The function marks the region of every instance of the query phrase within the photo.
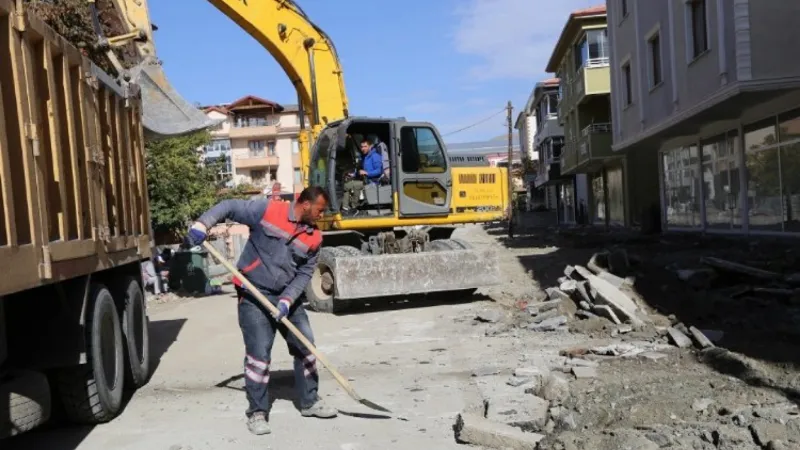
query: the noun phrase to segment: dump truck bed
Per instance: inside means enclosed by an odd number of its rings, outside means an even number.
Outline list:
[[[129,92],[87,59],[74,47],[35,16],[15,14],[15,3],[10,0],[0,0],[0,192],[3,196],[0,217],[0,296],[61,280],[88,274],[150,257],[150,221],[147,194],[140,96],[136,91]]]

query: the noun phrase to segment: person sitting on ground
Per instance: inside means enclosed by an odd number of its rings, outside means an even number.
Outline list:
[[[382,156],[377,150],[368,140],[364,139],[360,145],[360,149],[363,155],[361,159],[360,168],[355,173],[347,174],[352,178],[344,182],[343,210],[347,211],[357,208],[360,196],[365,186],[365,182],[373,184],[378,184],[383,174]]]

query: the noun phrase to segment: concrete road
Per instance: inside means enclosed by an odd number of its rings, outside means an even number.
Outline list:
[[[480,348],[484,333],[459,318],[474,318],[475,304],[432,305],[421,303],[383,307],[365,305],[351,315],[339,316],[310,313],[319,347],[351,382],[359,394],[405,416],[406,420],[368,416],[373,412],[350,399],[325,370],[321,370],[321,396],[343,412],[337,419],[302,418],[293,405],[292,362],[280,337],[274,346],[271,388],[275,400],[270,421],[274,433],[260,437],[248,434],[243,413],[246,406],[242,375],[243,346],[237,322],[235,300],[231,293],[218,296],[151,306],[150,317],[157,367],[150,383],[134,395],[121,415],[110,423],[90,428],[56,428],[34,432],[3,443],[3,448],[192,450],[257,448],[262,449],[441,449],[460,448],[454,441],[452,426],[455,415],[478,395],[470,380],[476,346]]]

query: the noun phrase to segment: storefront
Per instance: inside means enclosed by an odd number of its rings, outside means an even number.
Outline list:
[[[763,234],[800,232],[800,150],[800,108],[712,136],[697,139],[696,143],[662,151],[659,160],[663,222],[667,229]]]

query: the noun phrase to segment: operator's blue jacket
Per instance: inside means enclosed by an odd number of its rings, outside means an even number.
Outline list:
[[[250,235],[237,264],[239,271],[256,287],[266,295],[288,300],[292,304],[303,294],[315,268],[322,240],[321,231],[314,225],[310,226],[302,223],[294,216],[294,202],[272,201],[268,199],[246,200],[231,199],[220,202],[202,215],[198,220],[209,229],[218,223],[228,219],[246,225],[250,228]],[[242,287],[241,280],[233,279],[235,286]]]
[[[361,168],[367,172],[366,178],[371,182],[377,182],[383,174],[383,158],[380,152],[373,146],[361,160]]]

